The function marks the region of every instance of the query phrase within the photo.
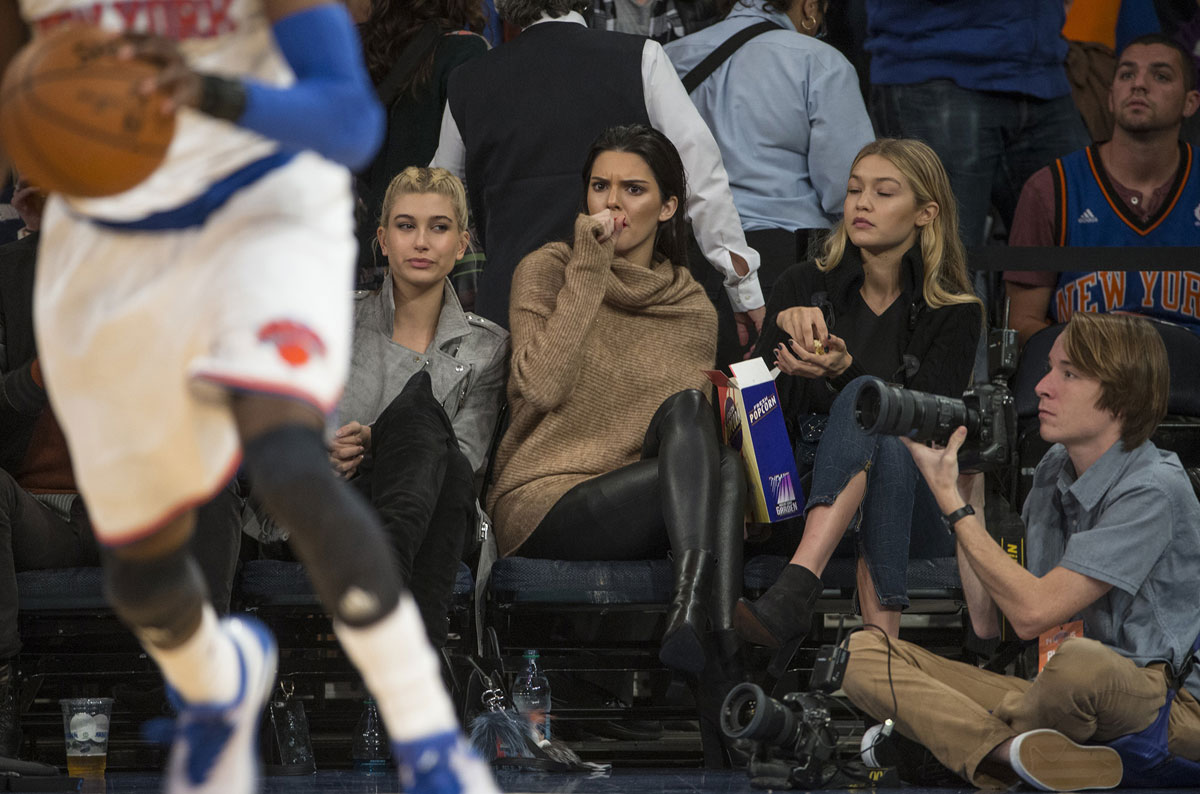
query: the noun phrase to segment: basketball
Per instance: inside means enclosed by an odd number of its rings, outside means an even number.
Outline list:
[[[91,26],[73,25],[58,29],[27,44],[11,62],[0,85],[0,140],[16,168],[31,182],[45,190],[78,197],[99,197],[120,193],[140,183],[162,162],[174,131],[174,116],[159,113],[160,95],[141,96],[137,90],[139,82],[158,73],[158,66],[143,60],[117,60],[114,35]]]

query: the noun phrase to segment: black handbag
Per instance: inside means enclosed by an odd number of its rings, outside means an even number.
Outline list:
[[[467,687],[468,704],[476,702],[482,707],[468,722],[471,742],[479,754],[493,766],[545,772],[583,772],[595,776],[607,776],[611,771],[611,764],[600,764],[582,761],[578,755],[561,741],[538,739],[539,735],[525,716],[520,715],[510,704],[503,687],[503,674],[497,670],[489,674],[473,660],[468,658],[473,668]]]
[[[306,714],[302,702],[294,697],[294,685],[291,681],[281,680],[276,695],[268,703],[260,734],[260,745],[266,773],[270,775],[289,776],[313,775],[316,768]]]

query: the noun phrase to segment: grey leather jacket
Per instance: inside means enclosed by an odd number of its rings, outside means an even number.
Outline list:
[[[489,320],[464,312],[448,279],[445,283],[443,305],[434,339],[425,353],[418,353],[391,341],[395,308],[390,273],[378,291],[356,293],[354,337],[350,373],[338,411],[338,427],[354,420],[367,425],[375,421],[416,371],[429,370],[434,397],[442,404],[453,425],[461,448],[477,473],[481,473],[486,465],[486,456],[505,391],[509,347],[508,332]]]

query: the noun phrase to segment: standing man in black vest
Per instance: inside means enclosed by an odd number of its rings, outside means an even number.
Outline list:
[[[513,271],[523,257],[547,242],[568,238],[581,203],[581,170],[589,145],[606,127],[634,123],[649,124],[666,134],[680,151],[688,176],[688,216],[705,257],[722,273],[744,347],[761,324],[765,305],[757,277],[759,255],[747,246],[716,142],[691,101],[659,43],[631,35],[589,29],[582,14],[590,0],[497,0],[497,10],[507,22],[526,29],[516,38],[452,73],[440,141],[432,165],[446,168],[466,181],[477,232],[488,257],[475,305],[478,313],[507,327],[509,290]]]

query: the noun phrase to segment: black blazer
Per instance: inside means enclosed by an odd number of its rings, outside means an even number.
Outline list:
[[[0,322],[2,326],[6,360],[0,370],[0,468],[12,471],[23,462],[36,420],[47,406],[46,392],[33,381],[30,367],[37,354],[34,339],[32,309],[37,233],[23,239],[0,247]]]
[[[530,26],[514,39],[457,68],[449,78],[448,103],[464,143],[466,182],[479,243],[487,254],[487,264],[479,277],[475,312],[507,329],[512,276],[522,258],[549,242],[572,239],[575,220],[584,197],[582,170],[589,149],[598,135],[610,126],[649,122],[641,68],[645,39],[639,36],[590,29],[574,22],[554,21]]]
[[[909,389],[957,397],[967,388],[974,368],[975,354],[981,330],[981,306],[975,303],[955,304],[935,309],[928,307],[923,298],[922,286],[924,267],[919,248],[914,246],[904,255],[902,263],[902,292],[898,300],[907,302],[910,308],[902,342],[904,366],[887,381]],[[811,260],[789,267],[773,286],[761,335],[755,349],[755,355],[762,356],[770,363],[774,362],[774,348],[789,337],[774,323],[780,311],[795,306],[818,306],[823,309],[831,333],[837,333],[839,318],[848,316],[853,296],[860,289],[864,278],[860,251],[848,243],[842,261],[831,271],[821,272]],[[855,360],[845,372],[833,379],[815,379],[779,374],[777,385],[790,431],[794,431],[791,420],[813,412],[810,407],[815,389],[839,390],[856,377],[867,374]]]

